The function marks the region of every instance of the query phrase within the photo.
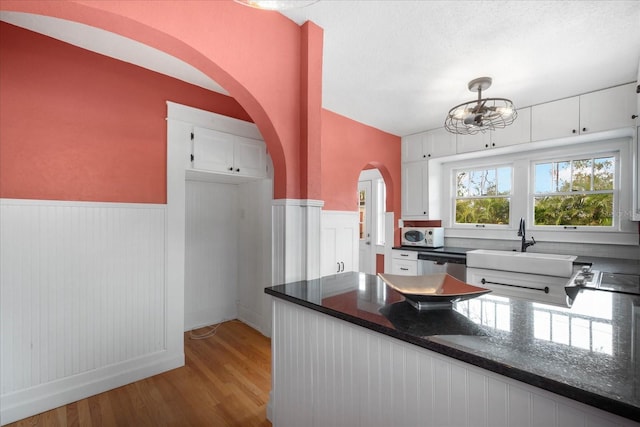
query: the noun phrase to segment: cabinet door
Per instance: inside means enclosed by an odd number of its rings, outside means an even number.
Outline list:
[[[632,191],[633,191],[632,198],[632,205],[633,209],[632,216],[632,220],[636,221],[640,221],[640,127],[637,127],[637,136],[633,158],[634,168],[632,176],[633,176]]]
[[[356,214],[346,213],[348,214],[323,214],[322,218],[321,233],[321,275],[324,276],[336,274],[344,272],[357,271],[358,267],[358,218]]]
[[[193,133],[194,133],[193,146],[193,168],[202,170],[231,173],[233,168],[234,160],[234,137],[233,135],[213,130],[195,127]]]
[[[579,97],[572,97],[531,107],[531,141],[538,141],[577,135],[579,131],[580,119],[580,101]]]
[[[421,161],[423,162],[405,163],[402,166],[402,212],[403,216],[417,216],[426,217],[428,214],[428,161]]]
[[[635,120],[631,118],[636,112],[636,102],[635,85],[633,83],[586,94],[580,96],[580,133],[589,133],[621,128],[625,127],[636,126]]]
[[[491,137],[490,132],[481,133],[481,132],[474,135],[457,135],[456,141],[457,149],[457,153],[463,153],[483,150],[487,149],[491,147]]]
[[[234,172],[247,176],[262,177],[266,177],[266,155],[265,144],[261,141],[255,140],[248,138],[236,136],[235,140],[234,161]]]
[[[520,144],[530,142],[531,140],[531,108],[528,107],[517,110],[517,119],[510,125],[505,128],[494,130],[491,135],[492,146],[499,147]]]
[[[439,128],[426,132],[423,144],[423,150],[426,158],[430,158],[439,157],[456,154],[456,135],[449,132],[444,128]]]
[[[424,156],[423,151],[423,147],[424,133],[417,134],[406,136],[402,138],[402,161],[407,162],[423,160]]]

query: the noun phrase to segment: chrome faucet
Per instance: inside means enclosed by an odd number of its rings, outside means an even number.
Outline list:
[[[517,235],[522,237],[521,250],[521,252],[526,252],[527,247],[535,245],[536,241],[532,236],[530,241],[527,241],[526,238],[525,225],[525,221],[522,217],[520,220],[519,229]]]

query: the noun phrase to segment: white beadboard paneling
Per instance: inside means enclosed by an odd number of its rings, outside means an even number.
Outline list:
[[[308,426],[312,427],[335,426],[397,427],[434,426],[467,427],[486,426],[542,426],[549,427],[582,426],[638,426],[634,422],[494,373],[394,339],[363,328],[276,298],[273,303],[274,327],[273,334],[271,414],[274,426]]]
[[[64,400],[48,389],[48,385],[67,380],[66,393],[104,380],[104,384],[95,387],[104,390],[109,378],[92,373],[166,351],[167,325],[165,265],[166,255],[165,223],[167,210],[164,205],[44,201],[3,199],[0,204],[0,367],[3,423],[18,413],[29,415],[30,408],[47,408],[49,402]],[[111,382],[111,387],[127,382],[126,376]],[[136,377],[135,366],[128,366],[132,377]],[[145,364],[154,363],[150,358]]]
[[[185,274],[185,330],[219,323],[223,321],[237,318],[237,307],[238,259],[237,252],[238,244],[237,189],[236,185],[186,180]]]

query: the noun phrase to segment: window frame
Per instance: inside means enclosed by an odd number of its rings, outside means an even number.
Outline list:
[[[451,171],[451,176],[453,189],[452,196],[450,199],[450,206],[452,213],[451,220],[451,224],[455,227],[476,228],[480,228],[484,229],[489,228],[502,228],[509,227],[512,221],[512,202],[514,186],[514,168],[512,164],[508,163],[500,163],[498,164],[494,164],[476,167],[464,167],[456,168]],[[470,223],[457,223],[455,218],[456,216],[456,201],[458,200],[457,191],[457,176],[459,172],[464,171],[468,172],[472,171],[492,169],[498,170],[497,169],[506,167],[510,168],[511,172],[510,194],[506,197],[497,194],[494,196],[470,197],[471,198],[493,197],[509,198],[509,222],[506,224],[492,224]]]
[[[443,199],[441,215],[442,223],[446,230],[446,237],[456,238],[506,240],[513,240],[515,250],[518,242],[517,231],[520,218],[525,218],[526,224],[527,236],[534,236],[537,242],[546,242],[594,244],[637,245],[637,224],[631,220],[632,198],[632,148],[633,138],[624,136],[605,140],[579,141],[572,142],[560,146],[552,141],[545,141],[541,143],[529,143],[527,149],[521,145],[458,155],[442,159],[433,159],[429,163],[440,171],[440,182],[437,186]],[[613,152],[618,152],[616,168],[614,204],[614,227],[599,227],[577,226],[576,229],[566,230],[562,227],[538,226],[533,224],[532,164],[548,159],[585,156],[594,157]],[[513,166],[512,181],[512,194],[509,225],[487,225],[483,227],[455,223],[455,211],[454,207],[456,191],[454,171],[487,167],[495,167],[508,164]],[[517,191],[525,187],[528,191]]]
[[[563,231],[569,229],[574,232],[579,229],[583,231],[596,232],[616,231],[619,227],[620,218],[614,214],[619,211],[618,206],[620,203],[620,175],[619,170],[621,162],[620,159],[620,151],[591,153],[587,153],[570,156],[558,157],[557,156],[544,159],[539,159],[531,160],[530,165],[530,180],[528,208],[528,212],[532,229],[536,229],[554,231]],[[547,162],[556,162],[561,160],[578,161],[580,157],[594,159],[604,157],[614,157],[615,161],[614,166],[614,179],[613,190],[601,191],[589,191],[589,193],[596,194],[606,194],[611,193],[613,196],[613,217],[611,226],[560,225],[536,225],[534,220],[535,214],[535,205],[534,198],[540,194],[535,192],[535,165]],[[545,194],[554,194],[552,193],[542,193]]]

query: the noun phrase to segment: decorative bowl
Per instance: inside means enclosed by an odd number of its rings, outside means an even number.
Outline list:
[[[450,308],[454,302],[470,299],[490,292],[492,290],[468,284],[446,273],[441,273],[417,276],[409,276],[378,273],[378,276],[390,287],[404,296],[411,305],[420,310]]]

